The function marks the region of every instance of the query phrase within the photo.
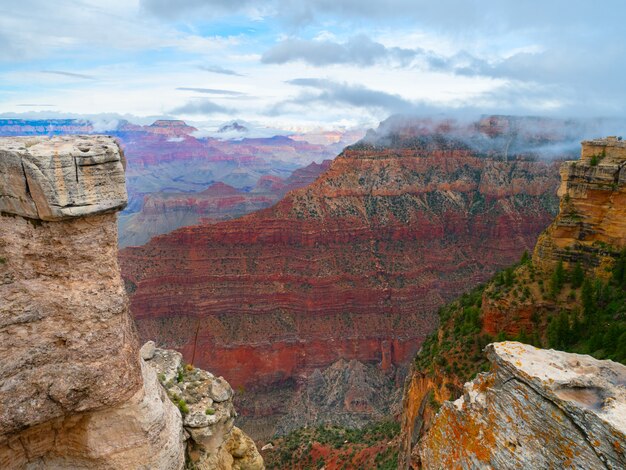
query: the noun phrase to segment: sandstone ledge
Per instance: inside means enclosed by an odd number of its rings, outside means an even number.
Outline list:
[[[515,342],[503,342],[489,345],[486,350],[492,365],[492,372],[481,374],[473,381],[465,385],[464,396],[453,403],[446,402],[436,417],[431,428],[419,445],[419,457],[424,468],[605,468],[614,469],[626,467],[626,367],[611,361],[599,361],[588,356],[541,349]]]
[[[58,136],[53,138],[41,137],[14,137],[0,139],[0,213],[14,214],[33,219],[53,221],[119,210],[125,207],[127,203],[124,173],[124,157],[116,141],[109,136]]]

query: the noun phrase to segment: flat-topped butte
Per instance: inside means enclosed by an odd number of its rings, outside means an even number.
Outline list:
[[[79,136],[32,137],[16,137],[0,138],[0,213],[19,215],[27,218],[51,221],[80,217],[123,209],[127,203],[124,173],[124,156],[116,141],[112,137],[97,135]]]

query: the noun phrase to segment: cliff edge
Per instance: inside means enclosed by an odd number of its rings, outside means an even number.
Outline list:
[[[618,252],[626,247],[626,142],[614,137],[583,141],[580,160],[565,162],[561,167],[561,184],[558,191],[560,199],[560,208],[558,217],[539,238],[533,254],[533,265],[546,270],[553,270],[560,260],[566,266],[580,262],[586,269],[601,277],[606,277],[606,268],[611,266]]]
[[[492,343],[485,349],[492,366],[491,372],[481,374],[473,381],[465,384],[463,396],[454,402],[445,402],[434,420],[431,429],[421,441],[418,450],[423,468],[597,468],[617,469],[626,467],[626,367],[612,361],[601,361],[588,356],[541,349],[515,342]]]
[[[123,208],[127,201],[124,177],[124,157],[114,139],[104,136],[75,136],[47,138],[0,138],[0,358],[0,469],[139,469],[180,470],[184,468],[187,445],[183,423],[184,411],[175,406],[152,366],[141,359],[136,332],[117,262],[117,222],[115,212]],[[231,421],[218,446],[236,446],[232,441],[250,443],[233,431]],[[200,468],[264,468],[261,459],[245,467],[236,465],[225,454],[219,467],[196,466]]]
[[[405,388],[403,404],[400,459],[402,468],[416,468],[428,461],[441,463],[432,451],[426,451],[424,441],[432,428],[442,425],[438,413],[443,403],[467,394],[467,382],[490,368],[482,349],[489,343],[513,340],[539,347],[588,355],[587,359],[608,359],[626,365],[626,212],[626,143],[617,138],[610,137],[582,142],[581,159],[563,163],[560,170],[562,181],[559,189],[560,209],[555,219],[539,237],[532,257],[526,252],[519,262],[500,272],[484,285],[477,286],[439,311],[440,327],[424,344],[417,356]],[[540,454],[556,467],[579,466],[575,458],[571,465],[553,455]],[[545,415],[542,426],[553,429],[559,425],[551,415]],[[467,437],[468,428],[459,422],[455,440]],[[496,468],[509,468],[499,456],[489,464]],[[443,408],[454,425],[456,419],[445,404]],[[581,393],[594,400],[592,391],[581,389]],[[501,452],[502,441],[489,443]],[[587,460],[582,468],[599,468]],[[499,411],[494,408],[489,411],[493,420]],[[477,468],[484,464],[477,461],[468,467]],[[483,379],[475,379],[474,385],[484,384]],[[535,468],[546,467],[536,460]]]

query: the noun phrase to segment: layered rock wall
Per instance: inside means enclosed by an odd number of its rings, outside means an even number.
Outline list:
[[[561,185],[558,192],[561,199],[559,215],[554,222],[539,238],[534,252],[533,265],[551,271],[560,259],[566,266],[580,262],[589,270],[600,276],[606,276],[605,267],[611,263],[615,254],[626,246],[626,142],[613,137],[582,142],[581,160],[566,162],[561,167]]]
[[[594,335],[607,336],[620,331],[619,323],[623,317],[617,302],[615,311],[602,319],[585,320],[587,307],[583,304],[584,278],[589,280],[588,286],[603,280],[610,284],[614,263],[626,243],[624,186],[623,175],[626,159],[624,143],[614,137],[583,142],[581,160],[562,163],[561,169],[560,211],[553,223],[540,235],[531,260],[526,260],[494,277],[485,287],[462,296],[441,311],[442,324],[417,357],[416,366],[405,386],[402,420],[402,450],[400,456],[401,468],[414,468],[419,465],[419,442],[432,423],[432,418],[440,403],[461,396],[464,382],[474,373],[487,367],[481,350],[487,342],[496,337],[515,338],[535,344],[554,344],[554,333],[550,334],[559,315],[568,314],[575,324],[586,323],[578,332],[579,337],[568,342],[569,346],[584,351],[592,351],[607,356],[617,358],[609,348],[609,342],[587,349],[591,328],[596,328]],[[564,286],[555,288],[554,273],[559,261],[564,265]],[[574,284],[574,266],[579,263],[587,273],[580,272],[579,284]],[[613,301],[598,299],[592,303],[600,310]]]
[[[409,362],[426,336],[436,327],[436,308],[516,259],[534,244],[537,234],[547,226],[556,207],[557,168],[543,162],[519,160],[506,162],[477,156],[457,143],[446,145],[432,144],[433,148],[349,149],[335,159],[325,173],[308,187],[293,191],[273,207],[229,222],[184,228],[153,239],[146,246],[126,249],[119,254],[123,273],[133,294],[131,300],[140,335],[181,351],[189,362],[227,377],[235,388],[244,387],[249,397],[260,389],[295,391],[317,369],[323,370],[339,360],[355,360],[390,371]],[[269,417],[275,422],[288,398],[253,401],[256,407],[241,408],[242,414]]]

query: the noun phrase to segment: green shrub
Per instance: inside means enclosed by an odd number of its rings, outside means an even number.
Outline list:
[[[189,408],[185,400],[181,398],[181,399],[178,400],[177,405],[180,411],[183,415],[185,415],[189,413]]]

